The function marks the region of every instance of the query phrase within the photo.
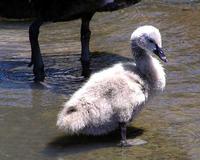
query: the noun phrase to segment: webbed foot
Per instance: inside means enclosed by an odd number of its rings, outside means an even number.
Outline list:
[[[142,145],[147,143],[147,141],[140,139],[130,139],[128,140],[121,140],[119,144],[117,145],[120,147],[129,147],[133,146]]]
[[[116,146],[123,147],[129,147],[133,146],[130,142],[129,144],[127,140],[121,140],[119,144]]]

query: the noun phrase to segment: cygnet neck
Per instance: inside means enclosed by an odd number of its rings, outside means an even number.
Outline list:
[[[162,66],[157,59],[152,57],[151,54],[153,53],[149,53],[145,50],[138,46],[133,46],[132,44],[132,51],[134,55],[136,64],[136,66],[138,70],[141,74],[143,77],[143,79],[147,80],[149,84],[149,88],[155,90],[163,90],[165,86],[166,81],[165,78],[165,74],[164,70]]]

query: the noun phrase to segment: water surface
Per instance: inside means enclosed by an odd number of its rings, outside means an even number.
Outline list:
[[[51,24],[47,24],[41,27],[40,42],[45,64],[45,68],[47,76],[45,82],[39,85],[33,83],[32,69],[27,67],[30,60],[30,47],[28,39],[28,22],[0,22],[0,133],[0,160],[36,160],[47,160],[51,159],[56,160],[80,160],[85,159],[90,160],[97,159],[101,160],[114,159],[126,160],[139,159],[144,160],[148,159],[157,160],[163,159],[188,160],[200,160],[200,154],[200,53],[200,29],[200,7],[197,1],[177,1],[167,0],[165,1],[147,1],[126,9],[110,13],[99,13],[95,15],[91,23],[92,36],[91,40],[92,62],[91,67],[94,72],[119,61],[130,61],[132,57],[130,53],[129,41],[130,35],[134,29],[141,25],[150,24],[159,28],[162,34],[163,40],[163,46],[169,61],[169,64],[164,64],[167,74],[167,87],[165,91],[162,95],[158,96],[149,104],[132,124],[128,130],[128,138],[139,138],[147,141],[147,144],[123,149],[116,147],[119,137],[119,132],[117,131],[106,136],[96,137],[78,136],[66,137],[63,132],[58,130],[55,125],[57,115],[62,105],[70,96],[75,91],[83,84],[83,78],[79,76],[81,75],[80,54],[80,37],[79,33],[80,27],[80,20],[70,22]]]

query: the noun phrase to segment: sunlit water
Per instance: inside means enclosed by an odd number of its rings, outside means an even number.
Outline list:
[[[167,87],[165,91],[162,95],[158,96],[149,104],[132,124],[128,131],[128,138],[139,138],[147,141],[147,144],[122,149],[116,146],[119,139],[119,132],[117,131],[107,136],[95,137],[77,136],[69,137],[65,136],[63,132],[58,130],[55,125],[57,115],[63,103],[69,98],[71,94],[81,86],[84,78],[80,77],[81,72],[80,57],[80,43],[79,39],[80,21],[76,21],[44,25],[41,29],[40,39],[41,49],[43,53],[45,64],[45,68],[47,76],[45,82],[40,85],[32,82],[33,77],[32,73],[32,69],[27,67],[30,60],[30,47],[28,39],[28,27],[29,23],[23,22],[1,22],[0,25],[0,160],[47,160],[51,159],[60,160],[76,159],[77,160],[89,160],[98,159],[103,160],[112,159],[129,160],[138,159],[161,160],[165,159],[184,160],[189,159],[196,160],[200,160],[200,52],[200,5],[194,1],[177,1],[167,0],[162,2],[148,1],[126,9],[111,13],[99,13],[95,15],[91,23],[92,36],[91,40],[92,62],[91,66],[94,72],[119,61],[130,61],[132,57],[130,53],[129,41],[130,35],[136,27],[145,24],[151,24],[159,28],[162,34],[163,40],[163,46],[169,61],[169,64],[164,64],[167,74]]]

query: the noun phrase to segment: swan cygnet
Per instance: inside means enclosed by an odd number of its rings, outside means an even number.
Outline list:
[[[152,56],[153,53],[158,56],[162,61],[167,62],[166,56],[162,50],[161,37],[159,30],[155,27],[146,25],[138,28],[131,34],[131,46],[133,55],[135,59],[135,63],[118,63],[111,67],[96,73],[92,75],[86,83],[77,91],[71,97],[64,105],[64,107],[58,116],[57,125],[60,129],[62,129],[68,134],[75,134],[98,135],[105,134],[116,129],[116,128],[120,127],[121,131],[121,137],[120,146],[125,146],[129,145],[126,139],[126,125],[131,122],[141,110],[150,97],[159,91],[163,90],[166,82],[164,69],[157,59]]]

